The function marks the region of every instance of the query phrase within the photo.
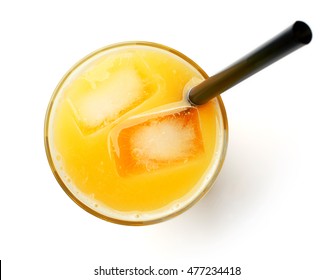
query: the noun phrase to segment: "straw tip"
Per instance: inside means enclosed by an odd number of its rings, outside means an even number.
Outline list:
[[[311,42],[312,38],[312,32],[310,28],[305,22],[301,21],[296,21],[293,26],[293,31],[298,41],[303,44],[307,44]]]

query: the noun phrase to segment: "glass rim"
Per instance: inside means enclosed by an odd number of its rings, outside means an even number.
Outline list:
[[[170,47],[157,43],[146,41],[126,41],[105,46],[90,53],[79,60],[65,73],[54,90],[47,107],[44,122],[44,143],[47,159],[52,172],[59,185],[68,196],[80,207],[87,212],[103,220],[117,224],[132,226],[150,225],[162,222],[177,216],[189,209],[195,204],[210,190],[216,179],[223,165],[226,155],[228,143],[228,134],[229,132],[227,115],[224,104],[220,96],[216,97],[219,107],[222,119],[223,129],[223,136],[221,156],[211,178],[205,185],[200,193],[196,194],[191,201],[182,207],[175,211],[162,216],[161,217],[144,220],[126,220],[108,216],[93,209],[87,205],[75,196],[63,180],[56,168],[50,147],[49,138],[49,129],[50,117],[55,99],[57,96],[63,85],[71,74],[79,67],[90,59],[103,52],[112,49],[130,46],[146,46],[164,50],[173,54],[185,61],[193,67],[206,79],[209,77],[205,71],[194,61],[182,53]]]

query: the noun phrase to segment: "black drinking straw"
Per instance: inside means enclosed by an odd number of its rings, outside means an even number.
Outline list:
[[[188,94],[188,100],[193,105],[199,105],[203,104],[242,81],[261,70],[280,59],[310,42],[312,38],[312,34],[311,30],[307,24],[297,20],[294,24],[267,42],[225,69],[204,81],[190,90]]]

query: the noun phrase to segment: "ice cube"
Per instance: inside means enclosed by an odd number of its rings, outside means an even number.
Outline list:
[[[118,148],[118,154],[116,158],[119,174],[123,176],[142,173],[147,171],[150,172],[164,167],[177,165],[185,163],[198,157],[204,150],[203,142],[201,132],[198,112],[196,108],[188,108],[179,112],[151,118],[135,125],[127,127],[120,131],[117,141]]]
[[[68,98],[74,112],[79,126],[81,130],[84,134],[89,134],[113,122],[117,118],[144,101],[147,97],[147,91],[144,90],[144,85],[140,76],[134,68],[127,67],[129,68],[123,68],[110,74],[108,79],[99,84],[99,86],[72,99]]]

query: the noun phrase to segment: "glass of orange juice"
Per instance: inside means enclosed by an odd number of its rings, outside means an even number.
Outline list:
[[[96,51],[79,61],[62,79],[55,90],[48,107],[45,122],[45,144],[48,160],[55,177],[68,196],[85,210],[98,217],[111,222],[128,225],[145,225],[160,222],[184,212],[202,197],[212,186],[222,166],[226,153],[228,130],[226,112],[221,98],[217,97],[200,106],[191,106],[186,99],[189,89],[209,77],[194,61],[172,48],[149,42],[127,42],[108,46]]]

